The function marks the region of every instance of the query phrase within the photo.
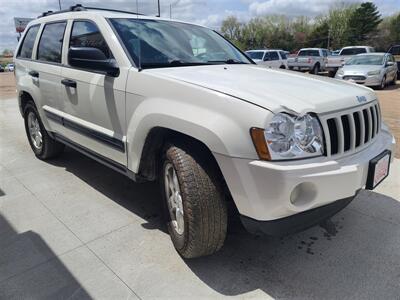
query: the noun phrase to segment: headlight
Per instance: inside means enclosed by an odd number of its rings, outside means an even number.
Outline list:
[[[380,74],[380,70],[375,70],[377,71],[371,71],[367,73],[368,76],[379,75]]]
[[[256,128],[251,129],[251,133],[259,158],[265,160],[282,160],[287,159],[313,157],[323,155],[324,151],[323,146],[323,131],[317,118],[309,114],[302,116],[294,116],[284,113],[280,113],[275,115],[270,123],[265,130]]]

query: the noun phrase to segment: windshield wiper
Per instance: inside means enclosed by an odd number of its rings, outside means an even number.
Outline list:
[[[248,63],[234,59],[226,59],[228,60],[212,61],[208,61],[208,63],[216,63],[233,64],[248,64]]]
[[[142,64],[142,68],[144,69],[155,68],[159,68],[178,67],[193,66],[210,65],[210,63],[206,62],[190,62],[178,60],[171,60],[173,61],[162,63],[148,63]]]

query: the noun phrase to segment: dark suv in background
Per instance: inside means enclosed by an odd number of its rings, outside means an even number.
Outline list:
[[[400,77],[400,44],[391,46],[388,52],[392,54],[394,56],[397,63],[398,69],[398,78],[400,78],[399,75]]]

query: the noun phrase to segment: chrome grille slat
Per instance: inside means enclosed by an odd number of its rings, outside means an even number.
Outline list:
[[[369,108],[367,108],[366,111],[367,111],[368,121],[368,138],[366,142],[366,143],[370,141],[372,138],[373,124],[372,119],[371,112]]]
[[[375,100],[374,102],[347,110],[335,112],[330,114],[326,114],[319,116],[321,121],[325,137],[326,155],[328,156],[339,156],[361,150],[375,140],[380,131],[381,123],[381,117],[379,104]]]
[[[365,124],[364,115],[362,111],[359,111],[358,114],[359,114],[360,122],[360,146],[362,146],[364,145],[365,137]]]
[[[353,114],[349,114],[346,116],[348,116],[350,127],[350,149],[354,149],[356,144],[356,131],[354,118]]]

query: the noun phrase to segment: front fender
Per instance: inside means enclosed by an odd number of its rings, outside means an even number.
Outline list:
[[[147,136],[153,128],[158,127],[167,128],[194,138],[205,144],[212,152],[233,157],[240,157],[252,159],[257,159],[257,155],[250,137],[249,131],[252,126],[257,126],[255,121],[251,127],[245,117],[242,110],[241,116],[233,116],[228,113],[229,109],[222,111],[210,109],[202,106],[194,106],[192,103],[182,102],[178,100],[170,100],[158,98],[151,98],[141,102],[128,122],[127,137],[128,159],[128,168],[137,174],[138,171],[143,149]],[[265,111],[252,105],[246,104],[259,111],[263,111],[263,117],[265,117]]]

